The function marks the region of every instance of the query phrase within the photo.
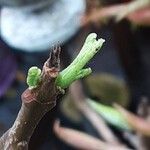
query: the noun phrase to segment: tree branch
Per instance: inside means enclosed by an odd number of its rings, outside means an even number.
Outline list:
[[[15,121],[13,126],[1,137],[0,142],[0,149],[14,149],[12,150],[28,149],[28,144],[31,137],[35,128],[43,116],[50,110],[55,106],[57,97],[60,92],[56,86],[55,84],[55,80],[58,74],[59,68],[59,58],[60,48],[55,48],[51,53],[50,57],[49,58],[45,63],[43,67],[42,73],[41,80],[37,87],[33,89],[29,89],[25,90],[21,97],[22,101],[22,105],[16,120]]]
[[[28,148],[29,141],[32,135],[34,130],[39,122],[43,116],[55,106],[57,97],[64,93],[64,89],[68,87],[72,82],[89,74],[92,71],[89,69],[82,69],[85,65],[100,49],[104,41],[103,39],[96,40],[97,35],[95,33],[91,33],[87,38],[83,47],[81,51],[77,57],[66,69],[59,73],[59,67],[60,61],[59,57],[60,53],[60,47],[53,48],[48,59],[45,63],[43,67],[42,71],[36,67],[31,67],[28,72],[27,83],[30,87],[24,91],[21,97],[22,101],[22,105],[14,124],[0,139],[0,149],[10,150],[21,150],[19,149],[27,150]]]

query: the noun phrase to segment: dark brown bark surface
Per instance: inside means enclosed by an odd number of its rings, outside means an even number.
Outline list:
[[[60,51],[60,47],[58,47],[53,49],[48,60],[45,63],[43,67],[42,73],[42,77],[41,81],[37,87],[37,88],[30,90],[31,89],[26,89],[23,93],[21,97],[22,101],[22,105],[17,117],[15,121],[13,126],[1,137],[0,142],[0,149],[11,150],[24,150],[28,149],[28,147],[29,141],[37,125],[43,116],[55,106],[57,97],[60,93],[59,89],[57,88],[55,84],[55,80],[59,72],[59,64],[60,62],[59,57]]]

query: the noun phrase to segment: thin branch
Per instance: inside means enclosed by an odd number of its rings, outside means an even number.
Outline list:
[[[114,104],[115,108],[120,112],[128,123],[132,128],[132,129],[138,131],[136,132],[143,134],[141,135],[149,136],[150,138],[150,121],[146,120],[145,120],[142,118],[128,111],[119,105],[118,104]]]
[[[124,132],[123,134],[124,138],[132,144],[133,147],[134,145],[134,149],[135,147],[137,150],[141,147],[140,144],[138,136],[128,132]]]
[[[150,0],[135,0],[130,2],[124,5],[126,6],[121,10],[119,12],[117,16],[116,17],[116,21],[119,21],[126,17],[130,14],[139,10],[150,6]]]
[[[54,126],[54,131],[59,138],[68,144],[74,147],[79,149],[92,150],[112,150],[112,146],[113,147],[117,150],[128,150],[128,149],[121,146],[114,145],[109,143],[106,143],[94,137],[82,132],[68,128],[62,127],[60,127],[60,125],[59,121],[55,121]]]
[[[81,51],[77,57],[66,69],[59,73],[60,59],[59,60],[60,51],[60,47],[55,47],[50,54],[49,58],[44,64],[42,71],[37,67],[31,67],[28,72],[27,83],[30,87],[24,91],[21,97],[22,101],[22,105],[14,124],[0,139],[0,143],[1,149],[12,149],[16,150],[23,149],[27,150],[29,141],[32,135],[35,128],[43,116],[49,111],[56,105],[56,100],[58,96],[64,93],[63,89],[68,87],[72,82],[89,74],[92,71],[88,69],[82,69],[85,65],[100,49],[104,41],[103,39],[96,40],[97,35],[95,33],[91,33],[87,38],[83,47]],[[81,57],[84,56],[84,58]]]
[[[31,137],[35,128],[43,116],[50,110],[55,106],[57,97],[60,92],[57,88],[55,84],[55,80],[58,74],[59,69],[58,66],[60,65],[54,65],[58,63],[59,63],[59,56],[58,52],[61,50],[59,48],[52,51],[53,56],[52,58],[53,60],[50,58],[46,61],[43,67],[41,81],[37,87],[30,90],[30,89],[25,90],[21,97],[22,101],[22,105],[17,117],[15,121],[13,126],[1,137],[0,141],[0,145],[1,145],[0,149],[9,149],[18,150],[22,149],[27,150],[28,148],[28,144]]]
[[[88,106],[85,100],[86,98],[83,92],[80,81],[77,81],[73,83],[70,88],[70,92],[73,99],[73,101],[77,107],[83,114],[91,123],[95,128],[100,136],[102,136],[104,140],[110,143],[112,143],[118,145],[120,144],[119,140],[117,138],[109,128],[101,117]]]
[[[81,26],[85,26],[89,24],[93,23],[97,25],[101,25],[99,24],[104,23],[108,20],[112,18],[117,22],[120,21],[125,18],[129,19],[131,22],[144,25],[148,25],[150,24],[149,21],[150,12],[149,10],[150,4],[150,0],[135,0],[133,1],[121,4],[119,4],[108,6],[103,7],[95,10],[95,9],[89,13],[87,15],[83,16],[83,18],[81,22]],[[140,11],[141,9],[143,11]],[[141,13],[141,15],[138,14]],[[136,12],[138,12],[139,10],[139,13]]]

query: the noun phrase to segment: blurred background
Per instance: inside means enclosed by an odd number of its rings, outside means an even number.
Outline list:
[[[149,110],[150,86],[150,0],[96,0],[34,0],[0,0],[0,135],[10,128],[16,117],[21,106],[21,93],[27,88],[26,77],[28,70],[31,66],[37,66],[41,68],[48,57],[51,50],[54,45],[60,45],[62,49],[61,54],[61,69],[65,68],[79,52],[83,44],[86,37],[89,33],[94,32],[98,34],[98,38],[103,37],[106,41],[101,50],[88,65],[92,68],[93,73],[88,77],[78,82],[82,87],[82,92],[88,97],[106,106],[112,106],[113,103],[117,103],[136,115],[143,100],[147,105],[142,107]],[[46,150],[50,149],[55,150],[68,150],[77,149],[59,139],[53,131],[53,124],[55,119],[59,118],[63,126],[78,130],[98,138],[104,140],[86,116],[84,111],[81,111],[73,100],[72,92],[78,94],[75,88],[71,90],[66,90],[66,94],[62,99],[58,100],[57,106],[50,112],[46,114],[37,127],[30,141],[29,149],[34,150]],[[129,137],[125,136],[124,131],[117,128],[110,124],[106,120],[106,125],[124,144],[133,149],[138,149],[138,144],[146,149],[150,148],[147,144],[141,142],[146,138],[134,132]],[[139,136],[143,138],[137,140],[136,144],[129,139],[135,139]],[[150,112],[144,118],[150,118]],[[150,141],[148,136],[145,141]],[[104,120],[103,115],[100,115]],[[133,135],[137,137],[132,138]]]

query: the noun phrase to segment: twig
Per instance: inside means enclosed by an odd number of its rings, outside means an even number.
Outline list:
[[[128,111],[119,105],[118,104],[114,104],[115,108],[120,112],[128,123],[132,128],[133,129],[137,131],[137,132],[143,134],[141,135],[150,136],[150,121],[145,120],[142,118],[136,115],[135,115],[132,113]]]
[[[0,149],[5,149],[5,150],[9,149],[18,150],[22,149],[27,150],[29,141],[32,135],[35,128],[43,116],[55,106],[57,97],[64,92],[64,88],[67,88],[72,82],[89,74],[92,71],[88,69],[82,69],[85,65],[100,49],[104,41],[103,39],[96,40],[97,35],[95,33],[91,33],[87,38],[83,47],[81,51],[77,57],[66,69],[59,73],[59,67],[60,61],[59,57],[60,53],[60,47],[57,47],[52,50],[48,59],[45,63],[43,67],[42,71],[37,67],[31,67],[28,72],[27,83],[30,87],[24,91],[21,97],[22,101],[22,105],[14,124],[0,139]]]
[[[138,136],[137,136],[133,134],[128,132],[124,132],[123,134],[124,138],[132,144],[132,147],[133,145],[135,149],[136,148],[137,150],[140,148],[138,147],[142,147],[140,145]]]
[[[116,21],[119,21],[126,17],[130,14],[136,11],[144,8],[150,6],[150,0],[135,0],[133,1],[126,4],[125,3],[125,7],[121,10],[119,12],[117,16],[116,17]]]
[[[128,150],[128,149],[121,146],[114,145],[109,143],[104,142],[94,137],[82,132],[68,128],[62,127],[60,127],[60,125],[59,121],[56,121],[54,125],[54,131],[59,138],[67,143],[72,146],[79,149],[92,150],[112,150],[114,148],[116,150]]]
[[[25,90],[21,97],[22,99],[22,105],[17,117],[15,121],[13,126],[1,137],[0,142],[0,149],[11,150],[9,149],[18,150],[22,149],[27,150],[28,148],[28,144],[32,134],[34,130],[38,123],[45,114],[46,113],[54,107],[56,103],[56,98],[57,96],[60,92],[57,88],[55,84],[55,78],[57,77],[59,69],[59,65],[55,65],[60,62],[59,61],[59,54],[60,50],[61,49],[57,48],[52,51],[51,55],[56,57],[49,58],[45,63],[43,67],[41,81],[37,87],[33,89],[29,89]]]
[[[88,14],[84,16],[81,22],[81,26],[85,26],[91,23],[98,24],[99,26],[99,24],[104,22],[105,23],[108,19],[112,18],[117,22],[118,22],[125,18],[129,19],[130,21],[134,23],[134,22],[139,24],[139,23],[143,24],[142,19],[145,23],[145,24],[149,25],[149,14],[150,0],[133,0],[135,1],[128,2],[128,3],[112,5],[113,6],[106,6],[92,11]],[[140,17],[141,21],[137,18],[136,12],[143,9],[147,9],[146,13],[145,14],[142,12],[140,13],[143,13],[143,17],[138,15]]]
[[[73,101],[77,107],[83,114],[91,123],[94,126],[100,136],[101,135],[104,139],[104,140],[110,143],[117,144],[117,145],[120,144],[119,140],[117,138],[109,128],[100,116],[89,107],[85,101],[86,98],[84,94],[83,93],[83,92],[80,81],[77,81],[73,83],[70,88],[70,92],[73,99]]]

